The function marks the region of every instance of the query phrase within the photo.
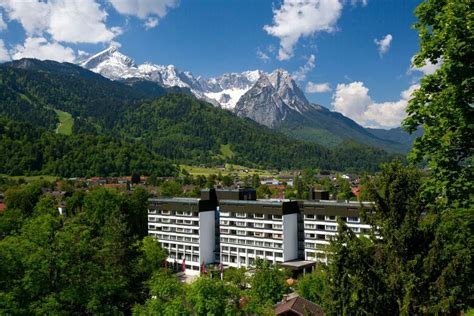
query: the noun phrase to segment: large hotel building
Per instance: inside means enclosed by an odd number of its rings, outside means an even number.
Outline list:
[[[187,274],[198,274],[202,265],[218,263],[228,267],[251,267],[257,257],[292,267],[298,267],[314,261],[327,262],[325,248],[337,231],[336,217],[341,217],[356,234],[365,234],[371,226],[361,222],[358,210],[361,203],[331,201],[326,191],[310,191],[310,200],[305,201],[287,200],[257,200],[255,189],[217,190],[202,190],[201,198],[149,198],[148,219],[149,235],[154,236],[169,253],[168,262],[172,265],[185,265]]]

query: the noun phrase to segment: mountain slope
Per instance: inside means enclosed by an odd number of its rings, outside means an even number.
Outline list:
[[[173,65],[159,65],[148,63],[138,65],[130,58],[119,52],[114,46],[80,62],[81,66],[113,80],[136,80],[153,82],[167,88],[176,87],[185,89],[198,98],[214,105],[231,111],[242,117],[247,117],[263,125],[280,131],[294,138],[333,147],[346,141],[353,141],[395,152],[404,152],[408,150],[412,142],[409,137],[391,136],[391,131],[385,132],[373,132],[365,129],[350,119],[337,112],[332,112],[317,105],[310,105],[303,92],[285,69],[277,69],[270,73],[266,73],[258,70],[224,74],[214,78],[194,77],[192,73],[181,71]],[[397,130],[392,132],[397,135]]]
[[[145,174],[153,174],[152,160],[165,161],[169,159],[181,163],[216,165],[227,162],[250,166],[270,168],[307,168],[340,169],[357,171],[377,169],[379,163],[389,160],[392,156],[383,151],[358,145],[352,148],[352,152],[331,150],[317,144],[297,141],[248,119],[243,119],[230,112],[190,96],[162,91],[158,85],[132,78],[124,82],[112,81],[74,65],[25,59],[0,65],[0,93],[10,97],[0,100],[0,116],[9,122],[19,122],[33,125],[38,136],[23,143],[29,149],[38,142],[51,144],[33,150],[25,149],[43,167],[29,170],[51,170],[55,173],[69,176],[75,170],[91,171],[82,163],[86,160],[92,169],[103,174],[109,173],[120,174],[133,170],[134,166]],[[58,135],[54,133],[58,123],[56,111],[68,112],[74,121],[71,136]],[[145,167],[135,162],[136,156],[123,155],[123,150],[134,150],[134,145],[141,154],[147,155]],[[43,150],[55,152],[51,168],[43,164]],[[57,167],[61,159],[78,168]],[[223,146],[234,153],[230,156],[219,155]],[[156,95],[166,94],[158,98],[144,97],[156,91]],[[100,162],[100,168],[93,165],[95,155]],[[104,152],[93,150],[105,146]],[[5,165],[15,165],[10,161],[6,161]],[[84,158],[83,152],[92,155]],[[276,98],[279,94],[272,88]],[[11,152],[9,145],[5,152]],[[39,151],[39,158],[33,153]]]

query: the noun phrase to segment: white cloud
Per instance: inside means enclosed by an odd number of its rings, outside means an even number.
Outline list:
[[[384,38],[380,39],[381,40],[374,39],[374,43],[378,46],[378,49],[379,53],[381,56],[385,54],[389,49],[393,38],[391,34],[387,34]]]
[[[68,42],[73,43],[92,43],[109,42],[115,37],[121,33],[120,28],[108,28],[105,22],[107,14],[95,0],[57,0],[43,1],[33,0],[27,1],[5,0],[0,0],[0,7],[3,7],[9,19],[18,21],[23,27],[29,37],[44,37],[44,33],[48,33],[54,41]]]
[[[11,54],[13,59],[30,58],[34,58],[42,60],[55,60],[61,62],[74,62],[75,58],[74,52],[71,48],[62,46],[62,45],[56,42],[49,43],[45,38],[41,37],[27,37],[23,45],[16,45]]]
[[[270,57],[263,51],[259,48],[257,48],[256,54],[258,58],[264,62],[268,62],[270,59]]]
[[[332,104],[335,111],[339,112],[351,118],[360,124],[364,124],[365,122],[364,113],[368,106],[372,103],[372,99],[368,96],[368,88],[366,88],[362,82],[354,82],[347,84],[337,84],[336,91],[333,96],[333,100]]]
[[[351,0],[351,5],[353,6],[357,6],[359,2],[362,6],[365,6],[363,7],[367,6],[368,2],[368,0]]]
[[[159,18],[162,18],[168,13],[169,9],[176,8],[179,4],[179,0],[127,0],[129,1],[121,0],[108,0],[118,12],[125,15],[130,15],[135,16],[142,20],[146,20],[145,25],[146,29],[151,28],[158,26]]]
[[[411,86],[400,94],[400,101],[377,103],[369,96],[369,89],[364,86],[363,82],[353,82],[348,84],[338,84],[335,92],[333,96],[333,100],[332,104],[335,111],[339,112],[349,117],[358,123],[364,126],[384,128],[391,128],[400,126],[401,121],[407,116],[405,110],[412,93],[420,86],[416,84]]]
[[[0,39],[0,62],[10,61],[10,56],[6,48],[5,47],[4,43],[2,39]]]
[[[430,60],[425,60],[425,65],[421,67],[417,67],[413,65],[413,57],[412,60],[412,64],[410,69],[409,72],[417,71],[421,72],[425,75],[429,75],[434,73],[435,71],[441,67],[442,63],[443,63],[441,58],[437,60],[438,61],[434,64],[429,61]]]
[[[329,84],[330,83],[314,83],[310,81],[309,81],[306,86],[305,91],[308,93],[324,93],[329,92],[332,90]]]
[[[305,64],[292,74],[292,78],[297,81],[303,81],[306,79],[306,75],[315,67],[315,57],[312,53],[308,58]]]
[[[149,17],[145,22],[144,24],[146,29],[151,29],[157,26],[159,22],[158,18],[154,17]]]
[[[3,16],[1,11],[0,13],[0,31],[5,30],[7,29],[7,25],[3,19]]]
[[[104,10],[101,10],[99,4],[92,0],[56,0],[51,2],[52,6],[48,31],[52,36],[54,40],[59,41],[75,43],[92,43],[109,42],[115,37],[121,33],[120,28],[107,28],[105,21],[107,14]]]
[[[318,32],[330,32],[334,31],[336,23],[340,16],[342,8],[342,3],[338,0],[285,0],[280,8],[273,10],[273,21],[272,25],[265,25],[264,29],[267,33],[280,39],[280,46],[278,56],[278,60],[289,60],[293,55],[294,47],[301,37],[305,37],[310,36]]]

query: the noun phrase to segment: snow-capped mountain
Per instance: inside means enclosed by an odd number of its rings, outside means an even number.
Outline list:
[[[277,69],[269,73],[258,70],[235,73],[227,73],[215,78],[196,77],[190,72],[180,70],[173,65],[159,65],[150,63],[138,64],[131,58],[119,52],[117,47],[111,47],[99,53],[76,62],[83,67],[113,80],[120,80],[130,82],[130,80],[143,80],[155,82],[166,88],[175,87],[186,88],[198,98],[206,101],[216,106],[230,110],[239,116],[249,118],[261,124],[271,128],[278,129],[296,138],[308,141],[312,141],[329,146],[334,146],[345,140],[356,140],[364,144],[400,151],[402,144],[397,143],[380,138],[371,131],[364,128],[352,120],[339,113],[331,111],[318,105],[309,103],[302,91],[289,73],[283,69]]]
[[[194,77],[192,73],[179,70],[173,65],[160,65],[148,63],[137,65],[133,59],[119,52],[117,47],[111,47],[79,62],[81,66],[113,80],[122,80],[134,78],[156,82],[165,87],[171,87],[175,86],[189,89],[197,97],[213,104],[232,111],[237,111],[236,107],[239,100],[248,100],[240,102],[239,115],[251,118],[262,124],[269,126],[275,126],[277,117],[263,119],[261,115],[254,114],[247,112],[254,107],[249,105],[245,110],[245,103],[250,102],[252,96],[257,97],[262,106],[267,106],[271,108],[280,108],[285,104],[291,109],[301,112],[309,103],[288,72],[282,69],[278,69],[269,74],[259,70],[247,71],[240,73],[227,73],[215,78]],[[268,100],[261,99],[265,96],[257,95],[255,90],[249,95],[243,98],[252,88],[262,89],[265,84],[271,92]],[[279,98],[273,96],[274,92]]]
[[[242,95],[251,88],[254,83],[258,80],[262,72],[258,70],[252,71],[246,71],[242,73],[231,73],[225,74],[219,77],[207,79],[201,76],[196,77],[190,72],[185,72],[178,69],[173,65],[160,65],[148,63],[137,65],[134,60],[126,56],[119,52],[117,47],[111,47],[103,51],[79,62],[81,66],[113,80],[121,80],[135,78],[156,82],[165,87],[171,87],[175,86],[185,88],[189,88],[193,94],[197,97],[227,109],[232,110]]]

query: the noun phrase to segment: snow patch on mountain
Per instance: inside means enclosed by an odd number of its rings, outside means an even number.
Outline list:
[[[164,87],[175,87],[188,88],[196,97],[236,113],[241,116],[252,118],[259,123],[272,127],[277,126],[279,121],[283,120],[293,111],[301,113],[311,109],[311,106],[301,90],[288,72],[283,69],[277,69],[270,73],[266,73],[260,70],[245,71],[241,73],[228,73],[212,78],[196,77],[190,72],[183,72],[173,65],[160,65],[149,63],[137,65],[134,60],[118,51],[117,47],[112,47],[79,62],[81,66],[113,80],[121,80],[135,78],[156,82]]]

